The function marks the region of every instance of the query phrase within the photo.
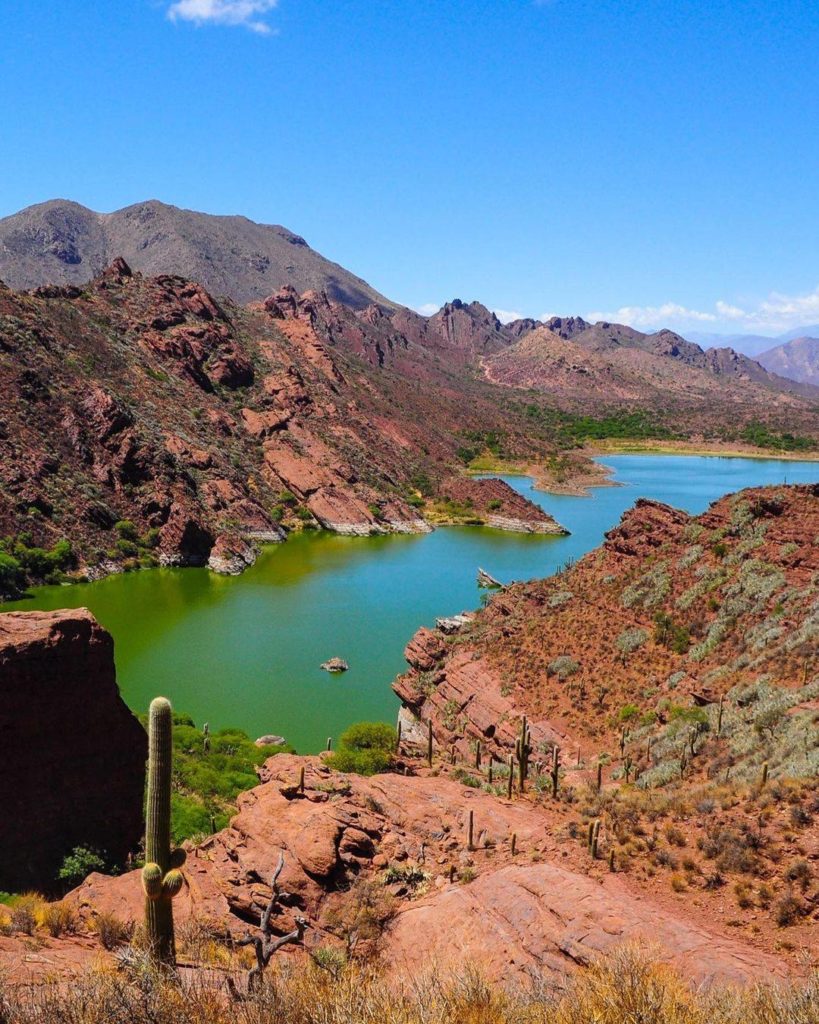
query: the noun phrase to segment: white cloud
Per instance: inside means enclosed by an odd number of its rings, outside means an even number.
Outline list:
[[[210,24],[233,26],[241,26],[260,34],[269,34],[272,30],[270,26],[263,18],[277,6],[279,0],[174,0],[168,10],[168,17],[174,21],[180,20],[192,22],[197,25]]]
[[[424,316],[432,316],[441,308],[440,304],[432,302],[433,303],[426,303],[418,307],[415,307],[415,311]]]
[[[591,312],[584,318],[594,322],[599,320],[620,323],[624,323],[637,328],[645,327],[649,328],[666,326],[671,322],[683,321],[706,322],[715,322],[718,318],[716,314],[692,310],[671,301],[658,306],[624,306],[613,312],[595,311]]]
[[[625,306],[615,311],[595,311],[588,314],[587,319],[624,323],[634,327],[651,329],[671,326],[679,329],[705,323],[720,325],[749,332],[781,332],[794,327],[811,324],[819,320],[819,285],[811,293],[795,296],[772,292],[767,299],[747,308],[743,308],[723,300],[716,301],[713,310],[701,310],[691,309],[674,302],[669,302],[656,306]]]
[[[518,319],[523,319],[524,315],[520,312],[513,310],[495,309],[491,310],[504,325]]]

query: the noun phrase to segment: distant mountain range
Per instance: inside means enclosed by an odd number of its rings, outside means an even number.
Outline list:
[[[760,354],[757,360],[769,370],[781,376],[812,385],[819,386],[819,325],[813,328],[815,336],[803,336],[797,337]]]
[[[750,334],[741,334],[731,335],[694,331],[686,331],[686,338],[706,348],[730,347],[753,358],[780,345],[801,337],[819,337],[819,324],[796,327],[777,336],[770,336]]]
[[[300,292],[312,289],[326,292],[329,298],[357,309],[375,303],[390,309],[395,305],[358,277],[312,250],[303,238],[281,226],[258,224],[242,216],[217,216],[181,209],[151,199],[108,214],[100,214],[72,201],[52,200],[0,219],[0,279],[14,289],[28,289],[42,284],[79,285],[89,282],[117,257],[123,257],[132,268],[147,275],[176,274],[200,283],[215,296],[226,296],[240,303],[264,299],[284,285],[292,285]]]
[[[517,336],[513,344],[481,360],[487,377],[499,384],[546,393],[556,402],[582,405],[608,404],[662,410],[690,430],[696,431],[696,416],[730,415],[729,410],[746,421],[773,400],[781,407],[803,398],[813,403],[819,399],[819,390],[809,384],[785,379],[754,360],[729,348],[705,350],[668,329],[647,335],[627,326],[604,322],[591,324],[578,317],[555,317],[544,323],[520,321],[509,324],[505,330]]]
[[[819,386],[819,323],[795,328],[774,337],[758,335],[723,335],[694,332],[687,332],[688,339],[714,351],[728,346],[754,359],[772,373],[802,383]]]
[[[770,355],[770,368],[726,346],[707,350],[669,330],[646,334],[624,325],[557,317],[544,322],[524,318],[505,325],[481,303],[454,300],[427,318],[388,299],[366,282],[312,250],[302,238],[283,227],[257,224],[241,216],[217,216],[180,209],[152,200],[102,215],[70,201],[52,200],[0,220],[0,278],[17,291],[42,286],[85,286],[117,257],[147,277],[172,274],[201,284],[210,293],[241,305],[265,300],[283,288],[292,290],[293,316],[310,320],[319,337],[376,367],[389,368],[412,380],[424,380],[429,387],[452,386],[462,394],[467,373],[498,385],[540,393],[554,407],[589,416],[622,408],[652,410],[673,430],[733,429],[761,418],[790,431],[815,433],[813,411],[819,407],[819,390],[808,381],[792,381],[776,373],[809,372],[805,356]]]

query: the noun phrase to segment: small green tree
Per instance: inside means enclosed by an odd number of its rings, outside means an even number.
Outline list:
[[[72,888],[81,883],[91,872],[104,870],[106,865],[103,857],[95,850],[81,846],[76,846],[64,859],[58,873],[58,879],[65,884],[67,888]]]

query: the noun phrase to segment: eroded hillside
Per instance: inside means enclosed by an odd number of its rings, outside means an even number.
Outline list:
[[[207,564],[224,571],[236,571],[253,558],[252,541],[283,539],[286,529],[316,526],[347,533],[427,530],[419,508],[463,462],[456,455],[466,436],[503,431],[510,449],[536,459],[551,450],[542,431],[531,433],[522,417],[508,416],[488,385],[444,373],[434,360],[427,371],[399,367],[379,366],[328,335],[327,322],[348,320],[354,314],[319,295],[297,296],[292,288],[249,310],[215,300],[201,287],[178,277],[144,278],[119,259],[85,289],[48,287],[21,294],[0,287],[0,386],[5,397],[0,417],[0,536],[9,537],[8,552],[41,579],[82,562],[106,571],[145,563]],[[73,556],[61,549],[47,558],[29,554],[66,539],[73,545]]]

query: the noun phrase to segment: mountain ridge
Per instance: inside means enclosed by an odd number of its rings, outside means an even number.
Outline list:
[[[259,224],[242,215],[212,215],[177,207],[151,199],[108,213],[99,213],[73,201],[58,199],[36,204],[0,220],[0,278],[17,291],[44,285],[85,285],[119,256],[135,270],[149,275],[174,274],[199,282],[210,292],[242,303],[265,298],[283,285],[292,284],[301,292],[311,289],[325,290],[331,298],[360,309],[372,303],[391,309],[396,305],[357,276],[311,249],[301,236],[280,225]]]
[[[819,387],[819,337],[798,336],[760,354],[757,360],[767,369],[782,376]]]

